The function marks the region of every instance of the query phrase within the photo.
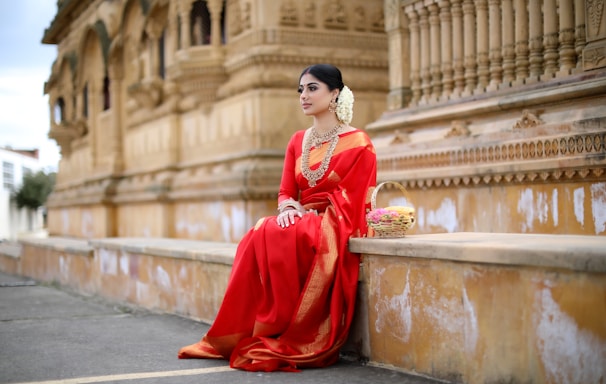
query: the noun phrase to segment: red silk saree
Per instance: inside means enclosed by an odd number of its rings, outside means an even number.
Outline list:
[[[340,348],[346,340],[354,312],[359,268],[359,256],[348,251],[348,238],[366,236],[365,212],[370,208],[371,192],[376,183],[376,155],[370,140],[364,131],[357,130],[341,134],[327,170],[316,186],[311,187],[301,173],[301,159],[304,131],[295,132],[288,144],[278,202],[291,198],[298,200],[307,209],[315,209],[318,213],[307,213],[293,225],[283,228],[277,224],[275,216],[262,218],[243,238],[238,247],[227,289],[221,306],[214,322],[205,336],[197,343],[181,348],[178,358],[212,358],[229,359],[231,367],[252,371],[292,371],[308,367],[323,367],[333,364],[338,360]],[[316,169],[324,157],[328,144],[310,151],[310,169]]]

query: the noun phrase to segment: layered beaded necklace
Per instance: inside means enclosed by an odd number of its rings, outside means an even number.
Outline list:
[[[308,181],[310,186],[314,187],[317,181],[323,177],[328,168],[339,138],[339,132],[343,126],[339,123],[332,129],[324,134],[320,134],[313,128],[310,129],[308,136],[304,141],[301,165],[301,170],[303,175]],[[319,148],[328,140],[329,145],[320,166],[316,170],[311,170],[309,163],[309,158],[312,147]]]

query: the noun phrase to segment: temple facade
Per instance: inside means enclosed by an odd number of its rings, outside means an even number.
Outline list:
[[[495,232],[606,235],[606,119],[606,16],[604,0],[499,0],[385,1],[386,31],[388,35],[390,88],[387,109],[381,118],[367,126],[379,151],[379,178],[399,181],[407,188],[418,210],[417,232]]]
[[[604,0],[384,0],[177,0],[59,0],[56,16],[44,33],[43,43],[57,45],[57,57],[45,86],[51,112],[49,136],[59,143],[61,155],[56,187],[48,203],[49,234],[83,238],[122,237],[164,237],[235,242],[263,215],[274,214],[284,149],[291,134],[312,124],[300,109],[296,91],[301,70],[314,63],[329,62],[339,66],[356,99],[352,125],[367,130],[377,148],[379,181],[396,181],[406,187],[406,197],[396,187],[382,190],[376,204],[414,203],[417,213],[416,233],[471,232],[556,233],[606,235],[606,16]]]

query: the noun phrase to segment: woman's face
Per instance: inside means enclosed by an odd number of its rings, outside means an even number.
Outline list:
[[[305,74],[301,77],[298,91],[300,94],[300,101],[304,114],[308,116],[316,116],[324,113],[328,113],[328,109],[330,102],[336,98],[338,94],[338,90],[330,91],[327,85],[319,80],[311,74]]]

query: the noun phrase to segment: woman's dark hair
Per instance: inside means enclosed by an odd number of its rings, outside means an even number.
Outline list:
[[[344,86],[340,70],[336,67],[330,64],[315,64],[304,69],[300,76],[299,80],[306,74],[310,74],[328,86],[329,90],[339,89],[340,91]]]

